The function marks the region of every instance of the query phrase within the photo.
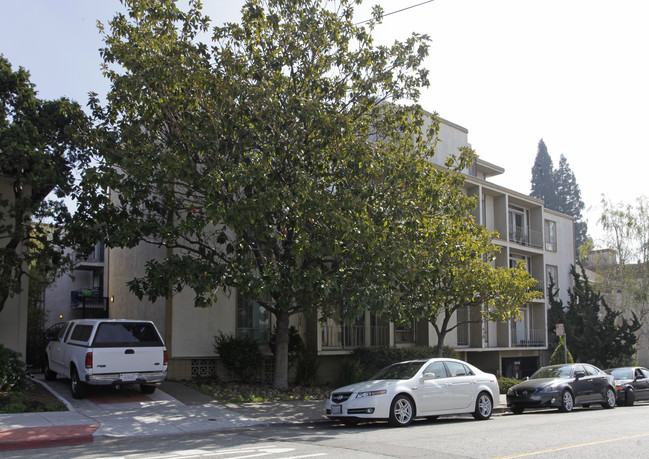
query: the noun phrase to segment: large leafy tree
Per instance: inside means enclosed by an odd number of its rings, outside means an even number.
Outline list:
[[[22,68],[13,71],[10,62],[0,54],[0,182],[4,182],[0,199],[0,312],[3,308],[8,298],[20,292],[23,277],[28,274],[28,267],[34,263],[46,263],[54,270],[63,266],[71,261],[65,250],[68,243],[62,228],[70,219],[70,213],[63,201],[64,197],[71,195],[74,187],[74,169],[88,162],[89,152],[85,140],[91,128],[88,118],[77,103],[65,98],[54,100],[40,100],[29,78],[29,72]]]
[[[414,275],[403,302],[407,307],[402,312],[402,317],[424,318],[431,323],[437,335],[437,355],[441,358],[446,335],[459,326],[469,323],[478,323],[484,320],[501,321],[518,318],[520,306],[543,295],[534,289],[538,281],[523,267],[493,267],[492,262],[499,249],[492,241],[495,234],[476,222],[470,211],[475,207],[475,200],[463,194],[457,183],[447,188],[446,198],[456,203],[451,210],[440,216],[429,237],[423,239]],[[458,311],[463,308],[469,308],[464,319],[460,319]],[[451,179],[462,183],[463,177],[456,173]]]
[[[394,102],[417,99],[420,87],[428,84],[427,71],[419,67],[428,50],[427,37],[415,35],[390,47],[375,46],[370,33],[381,12],[375,8],[375,19],[362,26],[353,25],[354,0],[321,3],[317,0],[251,0],[245,4],[241,21],[214,28],[211,44],[200,42],[210,26],[195,0],[183,11],[171,0],[124,0],[128,12],[112,19],[102,52],[106,74],[112,85],[105,108],[95,99],[93,109],[100,123],[104,161],[85,174],[86,187],[78,213],[82,220],[98,222],[97,229],[110,247],[132,247],[143,242],[169,248],[165,259],[148,261],[145,274],[129,283],[134,293],[154,299],[188,288],[195,292],[195,306],[213,306],[221,289],[235,288],[270,311],[276,320],[275,387],[287,388],[289,316],[298,313],[327,315],[342,309],[346,318],[368,308],[382,308],[398,303],[399,288],[405,281],[404,267],[415,258],[416,241],[430,233],[426,228],[453,203],[443,199],[446,172],[432,167],[425,159],[434,153],[428,140],[436,131],[436,123],[425,129],[422,112],[417,105],[401,106]],[[96,191],[98,187],[112,192],[111,200]]]
[[[635,351],[634,347],[637,340],[635,333],[641,326],[635,314],[631,314],[630,320],[626,319],[621,312],[611,309],[601,293],[594,289],[585,272],[584,267],[580,265],[580,272],[575,266],[571,266],[571,275],[574,285],[568,290],[569,298],[568,304],[564,307],[563,303],[550,289],[549,296],[552,312],[550,316],[552,329],[559,323],[564,323],[568,346],[576,361],[593,363],[601,368],[605,368],[630,364]]]

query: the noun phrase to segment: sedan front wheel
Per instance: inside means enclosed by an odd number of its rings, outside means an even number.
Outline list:
[[[573,410],[574,406],[574,401],[572,393],[568,390],[564,390],[561,396],[561,404],[559,408],[560,411],[565,412],[569,412]]]
[[[410,424],[414,417],[415,409],[413,401],[407,395],[400,394],[393,399],[390,410],[389,424],[396,427],[404,427]]]

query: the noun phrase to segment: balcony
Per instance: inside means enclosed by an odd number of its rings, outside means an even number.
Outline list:
[[[541,231],[532,230],[527,227],[513,226],[509,226],[509,241],[517,243],[521,245],[542,249],[543,245],[543,235]]]
[[[511,343],[512,347],[545,347],[546,335],[546,330],[542,328],[526,330],[522,330],[512,327],[511,332]]]
[[[355,325],[349,326],[337,324],[324,324],[320,326],[321,330],[321,341],[323,349],[351,349],[366,346],[366,332],[368,327],[361,325]],[[369,346],[385,346],[389,345],[389,326],[369,326]]]

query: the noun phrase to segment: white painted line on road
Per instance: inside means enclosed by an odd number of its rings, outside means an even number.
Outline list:
[[[581,443],[546,449],[511,455],[506,456],[502,456],[494,459],[507,459],[538,455],[569,449],[606,443],[637,438],[649,436],[649,433],[645,433],[643,434],[639,434],[627,436],[611,438],[609,439]]]
[[[326,453],[317,453],[315,454],[303,455],[297,456],[293,456],[281,458],[279,459],[297,459],[313,457],[325,456],[328,454]]]

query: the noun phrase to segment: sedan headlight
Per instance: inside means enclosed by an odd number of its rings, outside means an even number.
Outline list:
[[[359,392],[356,396],[356,398],[361,398],[370,396],[381,395],[385,395],[387,392],[387,390],[373,390],[375,391],[371,391]]]
[[[510,387],[507,392],[507,395],[513,395],[514,393],[514,392],[513,388]]]
[[[549,385],[542,388],[541,387],[539,391],[543,393],[554,392],[557,390],[557,387],[553,385]]]

